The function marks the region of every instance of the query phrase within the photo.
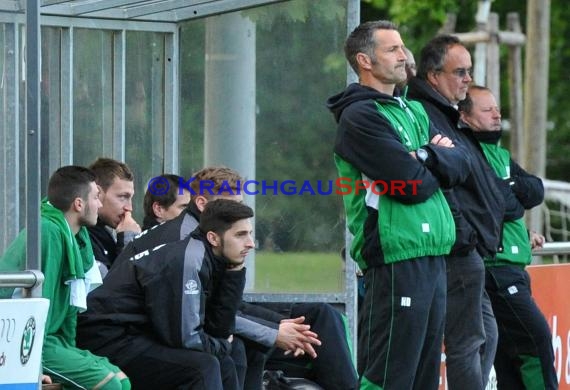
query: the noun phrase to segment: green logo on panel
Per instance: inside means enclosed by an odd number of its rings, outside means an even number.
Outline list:
[[[20,351],[20,360],[23,366],[27,363],[31,355],[35,337],[36,329],[36,325],[34,317],[30,317],[27,322],[24,328],[21,342]]]

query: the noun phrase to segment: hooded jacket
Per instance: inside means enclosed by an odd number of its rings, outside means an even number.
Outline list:
[[[505,199],[513,200],[512,195],[508,194],[506,186],[495,174],[489,166],[476,139],[469,128],[459,126],[459,111],[424,80],[414,77],[408,82],[408,98],[420,101],[425,109],[434,127],[440,132],[451,139],[455,144],[464,148],[471,158],[471,170],[466,180],[451,190],[444,193],[453,212],[456,228],[457,239],[452,251],[452,255],[464,255],[474,248],[484,257],[493,256],[500,249],[502,218],[514,219],[519,218],[524,210],[514,207],[515,213],[509,216],[505,216]]]
[[[43,355],[53,357],[52,353],[61,354],[62,350],[75,347],[77,318],[77,313],[85,308],[85,297],[90,288],[90,270],[94,268],[94,261],[92,248],[86,228],[82,226],[77,234],[73,234],[63,212],[50,204],[47,199],[43,199],[41,205],[41,270],[45,276],[45,280],[42,286],[42,297],[50,300],[50,305],[45,327],[45,335]],[[4,255],[0,260],[0,271],[9,270],[14,271],[23,269],[25,265],[26,253],[26,230],[22,230],[16,239],[9,247]],[[0,298],[10,298],[13,289],[5,289],[9,294]],[[82,285],[82,289],[77,288]]]
[[[510,152],[499,145],[500,132],[481,133],[475,132],[475,136],[479,141],[487,160],[499,178],[508,182],[510,187],[521,207],[525,209],[530,209],[540,204],[544,198],[544,188],[541,179],[528,173],[510,158]],[[531,263],[532,257],[532,251],[524,218],[504,222],[503,227],[501,250],[497,253],[495,258],[484,258],[486,266],[503,265],[514,265],[525,266]],[[493,139],[488,136],[496,133],[497,139]]]
[[[334,149],[334,158],[340,178],[346,182],[355,183],[360,180],[371,182],[378,181],[390,187],[388,191],[371,185],[365,191],[359,191],[356,185],[343,195],[348,227],[354,238],[350,254],[363,270],[369,267],[425,256],[443,255],[448,253],[455,239],[453,218],[440,188],[454,185],[464,179],[465,172],[469,170],[469,161],[460,150],[429,144],[431,137],[428,117],[419,103],[409,101],[402,97],[386,95],[372,88],[358,84],[351,84],[341,93],[330,98],[326,104],[339,124]],[[429,153],[424,165],[410,154],[421,147]],[[404,191],[395,190],[391,185],[404,181],[407,185]],[[417,184],[415,190],[411,184],[414,180]]]

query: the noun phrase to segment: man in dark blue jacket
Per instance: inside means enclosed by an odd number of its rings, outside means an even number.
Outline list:
[[[502,181],[498,179],[487,163],[479,146],[470,129],[460,127],[457,104],[465,98],[471,79],[472,66],[470,54],[455,36],[443,35],[433,39],[425,45],[421,52],[417,76],[408,82],[408,98],[421,101],[434,127],[449,138],[471,158],[471,170],[466,181],[444,193],[452,210],[456,227],[456,241],[447,259],[447,309],[444,341],[445,345],[448,384],[451,390],[481,390],[485,388],[492,365],[497,343],[497,327],[488,296],[484,293],[484,267],[482,257],[494,256],[500,246],[500,233],[503,219],[518,219],[525,210],[517,205],[516,200]]]

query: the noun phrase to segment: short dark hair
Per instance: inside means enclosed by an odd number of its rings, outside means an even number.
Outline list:
[[[76,198],[87,199],[91,190],[91,183],[95,182],[96,176],[92,170],[84,167],[71,165],[62,167],[56,170],[49,179],[47,191],[47,199],[56,208],[64,212],[68,211],[71,205]]]
[[[231,228],[234,223],[241,220],[253,217],[254,213],[250,207],[242,203],[227,199],[216,199],[207,203],[203,212],[201,213],[199,226],[201,231],[205,233],[212,231],[220,235],[222,235]]]
[[[213,166],[211,167],[206,167],[191,175],[195,179],[190,183],[190,187],[192,190],[191,199],[194,200],[200,194],[209,200],[213,195],[211,194],[218,194],[223,185],[224,189],[231,189],[237,195],[239,188],[239,182],[243,182],[243,179],[238,172],[230,168],[223,166]],[[207,190],[201,187],[201,182],[208,182]]]
[[[456,45],[462,45],[461,41],[455,36],[446,34],[442,34],[435,37],[428,42],[422,49],[420,55],[420,59],[417,65],[417,77],[426,81],[428,73],[433,72],[437,72],[443,70],[446,56],[449,48]]]
[[[375,31],[383,29],[388,30],[399,30],[396,24],[390,21],[384,20],[379,20],[377,21],[370,21],[361,24],[353,30],[346,40],[344,47],[345,57],[356,74],[359,74],[358,64],[356,59],[357,53],[362,53],[367,54],[373,62],[375,59],[374,51],[376,47],[377,43],[374,38]]]
[[[487,91],[491,93],[492,93],[491,89],[484,86],[476,85],[470,85],[468,91],[466,95],[466,98],[458,103],[458,109],[460,112],[464,112],[467,114],[471,114],[473,107],[473,101],[470,95],[470,91],[472,90],[483,91]]]
[[[130,168],[124,163],[110,158],[100,157],[88,167],[95,173],[97,184],[105,191],[111,186],[116,178],[128,181],[134,181],[134,176]]]
[[[160,191],[149,191],[148,186],[145,193],[143,203],[145,216],[154,219],[158,217],[154,214],[153,205],[156,202],[166,208],[170,206],[176,202],[177,196],[180,192],[180,180],[184,180],[182,177],[174,174],[162,174],[151,179],[151,181],[158,180],[158,182],[166,184],[165,179],[168,183],[165,194]]]

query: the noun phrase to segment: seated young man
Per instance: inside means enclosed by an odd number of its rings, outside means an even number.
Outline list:
[[[98,197],[99,191],[95,183],[95,174],[87,168],[75,166],[67,166],[58,169],[49,179],[47,199],[41,202],[41,269],[45,276],[41,295],[51,301],[46,324],[42,359],[44,372],[55,382],[63,383],[65,389],[82,388],[108,390],[119,390],[130,389],[130,382],[124,373],[105,358],[93,355],[88,351],[77,348],[75,344],[77,313],[86,308],[86,295],[91,286],[101,282],[101,277],[93,259],[93,253],[86,227],[96,224],[98,208],[102,206]],[[0,270],[19,270],[24,268],[26,253],[26,231],[22,231],[0,261]]]
[[[191,198],[189,190],[180,187],[181,180],[185,180],[181,176],[170,174],[163,174],[153,178],[149,181],[143,202],[144,213],[145,213],[142,230],[146,230],[161,223],[174,218],[181,214],[188,206]]]
[[[269,369],[282,370],[292,376],[302,376],[313,380],[326,389],[348,390],[356,387],[357,378],[346,336],[346,331],[342,317],[331,305],[318,303],[294,304],[283,314],[257,304],[243,302],[236,318],[236,334],[245,342],[248,359],[248,364],[246,378],[240,378],[247,390],[261,389],[263,368],[267,360]],[[242,201],[239,183],[243,183],[244,179],[234,170],[224,167],[207,167],[194,174],[189,184],[192,191],[190,203],[186,210],[177,217],[143,232],[128,245],[117,259],[118,263],[129,257],[159,245],[184,239],[197,225],[201,214],[208,203],[219,198],[229,199],[238,202]]]
[[[114,264],[101,287],[88,296],[90,308],[79,319],[78,344],[107,357],[121,366],[128,375],[136,389],[239,389],[236,367],[245,365],[245,351],[241,356],[241,361],[235,361],[228,355],[236,344],[232,343],[236,312],[245,286],[244,256],[254,247],[251,222],[253,210],[246,205],[222,199],[210,203],[204,211],[198,228],[183,240],[148,249],[128,259],[119,260]]]

